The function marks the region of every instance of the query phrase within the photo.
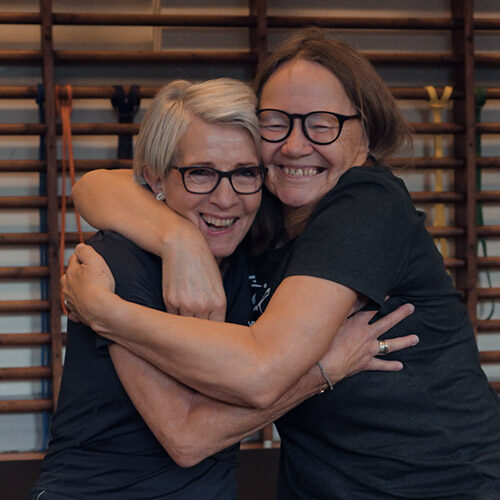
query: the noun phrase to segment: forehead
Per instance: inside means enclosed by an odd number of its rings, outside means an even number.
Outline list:
[[[354,107],[350,101],[341,82],[330,70],[318,63],[302,59],[295,59],[280,66],[271,76],[263,86],[260,101],[260,108],[275,108],[290,112],[305,113],[315,110],[330,111],[342,113],[350,113],[354,111]]]
[[[255,144],[250,133],[241,127],[222,125],[207,122],[199,117],[194,117],[178,144],[176,150],[176,158],[178,162],[186,165],[193,164],[207,164],[235,166],[241,163],[245,164],[258,162],[258,156]]]

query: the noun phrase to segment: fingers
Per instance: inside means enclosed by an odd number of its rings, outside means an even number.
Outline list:
[[[75,248],[75,254],[78,259],[81,263],[89,262],[97,258],[103,260],[101,256],[96,252],[92,246],[83,243],[79,243]]]
[[[416,335],[408,335],[408,336],[391,339],[386,339],[385,341],[388,347],[388,353],[392,352],[396,352],[416,345],[419,341],[419,337]]]
[[[393,361],[385,360],[378,358],[373,358],[368,366],[367,370],[374,371],[388,371],[393,372],[402,370],[404,366],[400,361]]]
[[[394,311],[375,322],[374,325],[378,330],[381,334],[393,327],[414,312],[415,308],[412,304],[404,304],[398,308]]]

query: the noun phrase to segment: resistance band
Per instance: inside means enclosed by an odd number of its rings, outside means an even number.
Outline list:
[[[65,267],[64,262],[66,223],[66,207],[67,203],[66,182],[67,171],[69,170],[70,179],[72,187],[76,183],[71,130],[72,94],[72,88],[69,84],[64,87],[65,91],[65,97],[60,97],[60,86],[56,85],[56,112],[62,123],[62,192],[61,215],[61,223],[59,253],[60,276],[64,274]],[[78,234],[79,242],[83,243],[83,235],[81,227],[80,216],[75,208],[75,215]],[[61,289],[60,302],[63,311],[67,316],[68,312],[64,302],[64,298]]]
[[[429,103],[431,107],[433,123],[442,123],[442,111],[449,101],[453,90],[452,86],[446,86],[443,91],[441,98],[438,97],[436,88],[433,86],[425,86],[429,97]],[[446,226],[445,207],[444,203],[436,203],[434,209],[434,218],[433,227]],[[442,135],[438,134],[434,136],[434,156],[437,158],[443,158],[443,139]],[[443,192],[443,173],[441,169],[435,170],[435,192]],[[445,237],[434,239],[440,250],[444,259],[448,256],[448,243]]]

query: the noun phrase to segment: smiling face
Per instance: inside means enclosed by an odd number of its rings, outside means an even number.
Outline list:
[[[368,156],[368,140],[365,134],[360,120],[354,119],[345,122],[340,135],[336,141],[328,145],[316,145],[304,135],[299,119],[295,119],[291,134],[284,140],[278,143],[262,142],[262,155],[264,164],[269,168],[266,184],[270,191],[278,197],[284,205],[290,209],[310,209],[329,191],[335,186],[340,176],[350,167],[363,164]],[[291,114],[295,113],[304,114],[314,111],[327,111],[347,115],[352,115],[358,113],[339,80],[327,69],[318,63],[302,59],[295,59],[281,65],[272,75],[263,86],[259,105],[260,109],[279,109]]]
[[[204,235],[215,257],[219,260],[232,254],[250,228],[259,207],[261,199],[261,192],[243,195],[236,193],[232,188],[228,178],[223,178],[215,190],[208,194],[194,194],[187,192],[183,184],[181,173],[174,169],[170,169],[166,177],[155,182],[145,171],[145,175],[154,192],[162,191],[165,196],[167,205],[179,214],[193,223]],[[226,172],[243,167],[260,165],[254,142],[248,132],[241,128],[209,123],[195,116],[186,131],[179,141],[174,164],[178,166],[201,166],[210,167]]]

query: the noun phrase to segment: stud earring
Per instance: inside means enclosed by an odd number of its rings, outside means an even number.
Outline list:
[[[157,193],[156,194],[156,199],[159,201],[164,201],[165,199],[165,195],[161,191]]]

